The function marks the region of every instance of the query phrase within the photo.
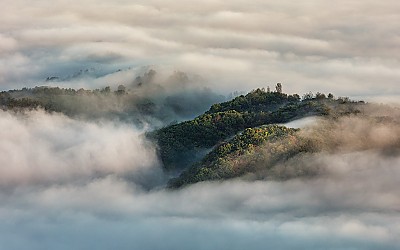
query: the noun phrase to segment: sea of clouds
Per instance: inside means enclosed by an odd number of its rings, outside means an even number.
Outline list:
[[[362,118],[346,118],[333,124],[326,124],[319,120],[303,128],[303,133],[326,146],[322,152],[299,157],[294,161],[288,161],[284,168],[317,168],[321,170],[319,175],[308,178],[296,178],[283,181],[261,180],[254,181],[236,180],[200,183],[177,190],[164,189],[168,177],[162,170],[156,154],[156,145],[146,140],[143,134],[144,130],[122,122],[77,120],[58,114],[51,114],[40,111],[20,113],[0,111],[0,120],[0,242],[0,249],[217,249],[384,249],[396,249],[400,243],[400,194],[398,188],[400,157],[399,149],[400,131],[393,123],[377,122]],[[392,112],[394,120],[399,117]]]
[[[396,109],[377,108],[369,114],[386,116],[381,122],[362,118],[347,118],[332,124],[316,119],[297,121],[288,125],[303,128],[305,134],[325,147],[321,152],[302,156],[278,166],[288,170],[317,169],[319,174],[311,178],[295,178],[285,181],[259,180],[253,181],[237,180],[198,183],[179,190],[166,190],[164,186],[169,178],[157,156],[157,146],[144,136],[148,126],[137,127],[131,123],[104,119],[80,119],[42,111],[12,112],[0,111],[0,249],[14,250],[35,249],[339,249],[397,249],[400,244],[400,192],[397,185],[400,175],[400,132],[397,125],[400,117]],[[224,94],[283,83],[285,92],[302,94],[311,91],[331,92],[338,96],[352,96],[362,99],[398,102],[399,59],[398,44],[400,2],[395,0],[336,1],[318,0],[305,1],[239,0],[226,1],[214,0],[199,1],[167,0],[125,1],[85,0],[75,1],[57,0],[51,1],[3,0],[0,12],[0,90],[47,85],[91,89],[131,84],[135,78],[152,68],[168,76],[177,69],[199,77],[194,88],[210,87],[213,91]],[[181,87],[165,83],[167,90],[175,94]],[[45,82],[46,77],[60,77],[58,82]]]

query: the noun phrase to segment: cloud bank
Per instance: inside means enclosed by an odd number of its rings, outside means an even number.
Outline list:
[[[284,164],[288,171],[297,171],[306,166],[324,171],[313,178],[297,178],[286,181],[247,181],[207,182],[172,191],[162,188],[168,178],[160,167],[154,146],[141,136],[144,130],[121,122],[80,120],[38,111],[17,114],[0,111],[0,249],[267,249],[397,249],[400,244],[399,141],[398,111],[377,108],[369,111],[382,116],[381,123],[355,119],[344,119],[331,134],[319,129],[306,135],[329,141],[324,152],[297,158]],[[277,81],[284,83],[284,91],[301,94],[311,90],[370,99],[398,101],[399,57],[399,20],[400,2],[393,0],[337,1],[333,4],[325,0],[297,1],[234,1],[207,0],[201,2],[176,0],[118,1],[90,0],[72,1],[58,0],[50,1],[4,0],[0,12],[0,91],[46,84],[77,88],[101,88],[108,85],[129,84],[150,65],[172,72],[178,70],[201,76],[204,80],[194,82],[195,87],[208,87],[225,93],[275,85]],[[173,105],[186,102],[174,94],[180,86],[166,83],[172,90],[168,102]],[[62,82],[45,82],[46,77],[59,76]],[[329,147],[336,143],[342,143],[343,147]]]
[[[317,127],[303,127],[304,133],[323,145],[335,145],[338,139],[344,147],[327,147],[319,153],[301,156],[295,162],[287,161],[285,168],[318,167],[324,171],[312,178],[296,178],[285,181],[262,180],[256,181],[233,180],[222,182],[203,182],[177,190],[163,190],[166,177],[159,167],[153,146],[140,136],[141,131],[129,125],[112,122],[95,122],[74,120],[58,114],[49,114],[37,111],[20,114],[0,112],[0,131],[13,128],[1,134],[0,174],[1,178],[0,201],[0,249],[114,249],[244,249],[323,249],[396,249],[400,243],[399,211],[400,201],[398,187],[400,156],[398,150],[400,131],[393,124],[399,116],[395,109],[385,114],[386,107],[377,106],[370,114],[381,114],[385,119],[370,120],[362,118],[345,118],[330,125],[316,119]],[[319,141],[330,130],[329,136]]]
[[[122,1],[112,2],[99,0],[67,1],[41,1],[29,2],[25,0],[10,1],[6,0],[0,13],[2,17],[0,28],[0,89],[6,89],[41,84],[49,76],[64,77],[85,69],[95,68],[100,72],[97,76],[111,73],[118,69],[134,68],[146,65],[158,65],[203,75],[209,82],[203,84],[225,91],[242,90],[283,82],[286,89],[292,92],[304,93],[311,90],[335,93],[341,95],[378,97],[399,94],[397,89],[399,74],[398,32],[399,28],[398,15],[400,4],[394,0],[381,1],[347,1],[341,0],[334,5],[325,0],[314,0],[305,2],[281,1],[254,1],[250,4],[241,0],[225,2],[217,0],[204,1],[200,6],[195,1]],[[85,81],[72,81],[66,84],[78,88],[82,86],[93,87],[100,83],[87,80]],[[130,80],[126,78],[119,81]]]
[[[2,139],[0,143],[0,187],[18,187],[22,185],[31,185],[35,184],[68,182],[81,179],[89,179],[105,176],[110,174],[125,175],[136,172],[144,174],[148,170],[156,170],[158,165],[154,147],[142,138],[142,132],[127,124],[118,124],[110,122],[85,122],[71,119],[59,114],[48,114],[43,111],[35,111],[22,114],[14,114],[0,111],[0,135]]]

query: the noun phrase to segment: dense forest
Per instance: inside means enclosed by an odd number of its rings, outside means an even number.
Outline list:
[[[264,125],[286,123],[298,119],[310,116],[321,116],[333,118],[351,114],[355,114],[360,112],[359,107],[365,103],[351,101],[347,98],[334,98],[332,94],[326,95],[319,93],[315,95],[309,93],[304,95],[302,99],[297,95],[289,95],[276,91],[273,92],[262,89],[256,89],[245,95],[241,95],[229,101],[212,105],[208,111],[192,120],[165,127],[149,134],[150,137],[155,139],[159,147],[159,152],[165,168],[168,170],[177,170],[182,169],[196,162],[204,155],[207,150],[241,132],[248,128],[255,128]]]
[[[186,170],[178,177],[171,180],[168,186],[176,188],[192,183],[209,180],[221,180],[240,176],[260,170],[267,170],[284,157],[288,157],[301,152],[311,150],[307,143],[297,136],[296,129],[287,128],[283,126],[273,125],[269,125],[255,128],[247,128],[230,140],[220,143],[198,163]],[[264,146],[268,143],[268,147]]]

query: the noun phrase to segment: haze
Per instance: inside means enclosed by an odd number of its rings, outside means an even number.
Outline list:
[[[398,94],[399,64],[399,19],[400,3],[395,0],[376,1],[372,0],[358,1],[339,0],[334,2],[322,0],[300,1],[224,1],[215,0],[199,1],[106,1],[98,0],[64,1],[59,0],[51,1],[3,0],[0,12],[2,19],[0,26],[0,88],[4,90],[29,86],[42,85],[45,79],[52,76],[65,77],[73,75],[81,70],[96,69],[96,77],[122,69],[134,69],[150,65],[197,74],[208,80],[205,84],[225,92],[248,90],[281,82],[294,93],[304,93],[310,91],[334,92],[338,96],[342,95],[394,100]],[[72,81],[66,86],[94,88],[98,85],[113,84],[130,80],[123,77],[110,81]]]
[[[152,101],[160,107],[158,116],[118,118],[115,114],[120,107],[101,110],[107,115],[81,117],[46,111],[40,109],[21,112],[0,110],[0,250],[83,249],[222,249],[398,249],[400,245],[400,193],[398,184],[400,176],[400,150],[399,109],[381,105],[368,111],[381,118],[382,123],[363,117],[345,117],[330,125],[322,119],[311,117],[286,123],[291,127],[298,128],[328,150],[299,157],[275,167],[288,175],[297,171],[317,171],[321,174],[313,178],[294,178],[286,181],[236,179],[218,182],[202,182],[176,190],[165,189],[165,185],[172,174],[164,171],[157,153],[157,146],[144,135],[152,129],[193,117],[207,110],[211,103],[224,100],[230,94],[283,83],[284,92],[303,94],[312,91],[386,103],[398,103],[400,92],[400,2],[396,0],[336,0],[273,1],[269,0],[206,0],[202,1],[164,0],[83,0],[77,1],[55,0],[1,0],[0,17],[0,91],[45,85],[79,89],[84,88],[92,89],[133,84],[135,78],[154,68],[157,72],[157,81],[137,90],[132,96]],[[169,77],[176,72],[185,72],[191,79],[183,84]]]

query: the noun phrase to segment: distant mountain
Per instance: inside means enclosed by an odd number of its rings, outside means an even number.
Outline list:
[[[0,92],[0,107],[5,110],[8,109],[31,109],[42,108],[50,112],[58,112],[63,113],[69,116],[91,119],[98,118],[109,118],[133,121],[137,123],[146,124],[157,124],[157,126],[162,126],[173,122],[191,119],[205,111],[213,103],[225,100],[225,97],[214,92],[210,89],[198,87],[187,86],[189,79],[184,72],[174,72],[166,79],[155,79],[157,72],[151,69],[133,79],[129,84],[110,87],[110,86],[92,90],[82,89],[63,88],[46,86],[40,86]],[[93,73],[95,70],[84,70],[77,73],[74,77],[82,76]],[[59,81],[59,77],[48,77],[47,81],[53,83]]]

